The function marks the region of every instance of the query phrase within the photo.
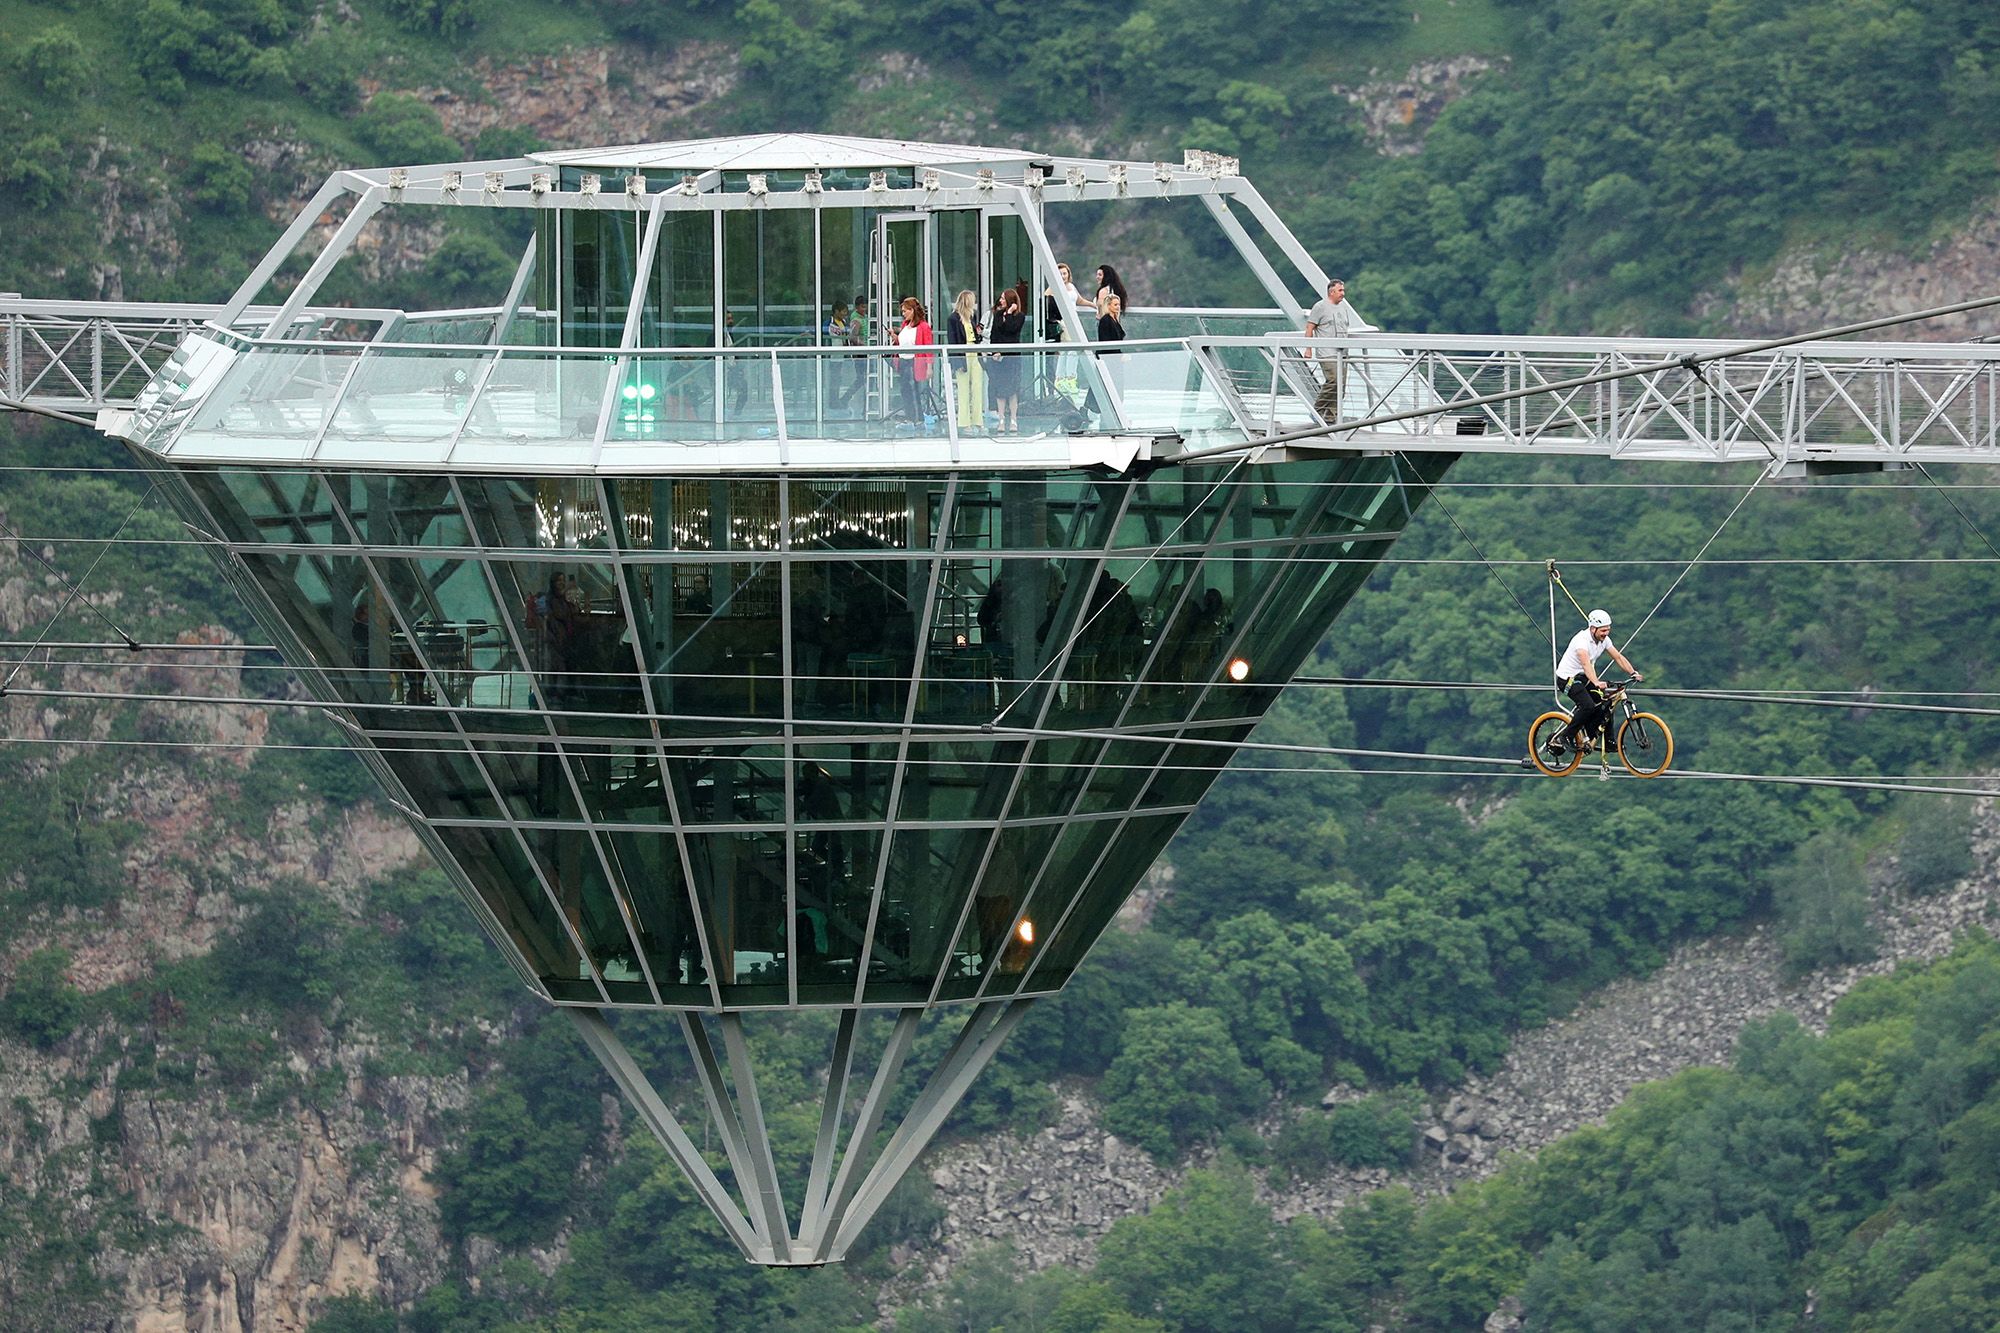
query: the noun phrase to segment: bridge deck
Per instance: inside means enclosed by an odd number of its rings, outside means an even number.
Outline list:
[[[612,351],[485,345],[494,312],[319,311],[303,337],[273,342],[203,325],[216,307],[0,301],[0,396],[11,405],[104,416],[103,428],[183,461],[338,462],[356,466],[625,470],[758,468],[1119,465],[1345,422],[1358,425],[1283,448],[1593,455],[1636,460],[1878,463],[2000,461],[2000,345],[1821,341],[1688,367],[1681,359],[1728,349],[1715,341],[1368,334],[1312,343],[1295,334],[1213,335],[987,350],[973,384],[889,347]],[[1021,433],[1000,432],[993,399],[1008,380],[1019,382]]]

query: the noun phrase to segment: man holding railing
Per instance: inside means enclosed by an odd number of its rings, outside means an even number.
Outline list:
[[[1356,323],[1352,309],[1344,301],[1345,283],[1337,277],[1328,283],[1325,298],[1315,303],[1307,315],[1303,333],[1308,339],[1327,336],[1340,337],[1352,332]],[[1313,407],[1327,424],[1337,421],[1340,389],[1340,349],[1328,349],[1318,354],[1324,382]]]

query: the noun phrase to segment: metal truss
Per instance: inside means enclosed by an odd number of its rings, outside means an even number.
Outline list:
[[[0,399],[9,405],[81,414],[128,406],[187,337],[223,314],[224,306],[209,304],[76,302],[28,300],[0,298]],[[306,312],[317,327],[364,322],[386,325],[396,311],[320,310]],[[271,307],[245,311],[243,326],[261,328],[276,311]]]
[[[768,1132],[742,1015],[730,1011],[708,1020],[696,1012],[675,1014],[719,1144],[728,1181],[691,1137],[598,1009],[565,1009],[577,1030],[747,1260],[769,1266],[814,1266],[841,1260],[1026,1013],[1031,1000],[1017,997],[972,1005],[949,1047],[900,1121],[888,1124],[890,1105],[916,1043],[923,1006],[898,1008],[870,1077],[859,1067],[863,1012],[841,1010],[828,1061],[817,1134],[795,1213],[787,1200],[784,1180]]]

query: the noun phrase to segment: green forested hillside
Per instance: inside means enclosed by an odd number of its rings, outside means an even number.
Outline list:
[[[1184,143],[1233,152],[1374,321],[1411,330],[1691,333],[1690,296],[1804,238],[1921,245],[2000,192],[2000,11],[1982,0],[1698,2],[1271,0],[913,0],[912,4],[485,0],[0,0],[0,290],[131,299],[220,299],[274,236],[289,202],[339,164],[515,151],[534,136],[506,125],[458,142],[416,90],[483,96],[484,71],[572,46],[621,42],[609,96],[694,39],[741,78],[653,135],[868,124],[1172,157]],[[1059,1076],[1090,1081],[1112,1129],[1167,1161],[1212,1142],[1279,1173],[1407,1159],[1413,1097],[1493,1064],[1516,1029],[1564,1012],[1595,984],[1656,965],[1676,942],[1774,915],[1798,968],[1869,953],[1854,907],[1867,856],[1963,861],[1964,812],[1932,800],[1770,786],[1298,774],[1248,759],[1215,790],[1169,853],[1177,878],[1148,930],[1110,935],[1063,1000],[1039,1008],[957,1118],[961,1133],[1037,1127]],[[1440,1208],[1382,1195],[1337,1231],[1273,1225],[1238,1176],[1200,1177],[1166,1208],[1114,1230],[1097,1277],[1015,1285],[1004,1265],[974,1266],[905,1328],[1128,1329],[1366,1327],[1362,1316],[1459,1329],[1517,1291],[1545,1328],[1641,1328],[1661,1310],[1701,1309],[1678,1327],[1786,1328],[1813,1291],[1824,1328],[1974,1328],[1993,1299],[1992,1191],[1979,1164],[1991,1086],[1990,945],[1856,997],[1826,1043],[1773,1025],[1750,1034],[1735,1072],[1684,1076],[1613,1123]],[[433,1178],[454,1256],[482,1237],[509,1253],[502,1281],[444,1280],[399,1317],[363,1299],[336,1303],[317,1327],[334,1330],[823,1328],[866,1324],[894,1244],[924,1245],[937,1205],[913,1185],[846,1269],[803,1277],[742,1269],[663,1160],[637,1140],[608,1162],[597,1074],[554,1024],[489,1049],[441,1032],[512,994],[436,876],[400,876],[343,916],[297,885],[249,903],[212,954],[85,999],[63,977],[139,826],[80,798],[119,766],[106,750],[59,765],[9,752],[0,789],[1,1032],[46,1051],[113,1023],[154,1047],[119,1078],[135,1099],[223,1084],[252,1121],[341,1095],[286,1068],[307,996],[341,996],[334,1030],[375,1035],[414,1067],[479,1063],[477,1086]],[[1996,677],[2000,491],[1975,469],[1935,472],[1959,508],[1918,476],[1760,488],[1631,649],[1655,683],[1681,687],[1978,692]],[[1748,473],[1466,460],[1320,649],[1313,676],[1540,682],[1548,646],[1468,548],[1447,508],[1532,609],[1545,606],[1540,561],[1560,558],[1577,593],[1634,626],[1743,495]],[[1686,765],[1765,774],[1963,773],[1994,766],[1992,723],[1845,710],[1670,701]],[[1274,741],[1512,755],[1536,696],[1301,686],[1259,734]],[[150,1241],[108,1173],[84,1171],[104,1225],[83,1237],[49,1199],[0,1198],[0,1228],[52,1319],[116,1305],[83,1256]],[[1344,91],[1467,51],[1497,62],[1405,158],[1380,157]],[[141,494],[115,478],[4,472],[0,508],[47,534],[105,535]],[[144,590],[159,628],[242,618],[185,547],[113,551],[96,581]],[[297,785],[363,800],[358,767],[324,751],[269,749],[244,776],[190,768],[229,791],[252,830]],[[459,281],[512,263],[471,220],[401,274],[409,292],[449,301]],[[87,435],[0,419],[11,462],[113,463]],[[759,1052],[772,1065],[808,1070],[825,1034],[802,1022]],[[862,77],[893,53],[921,58],[926,76],[885,91]],[[1334,1116],[1309,1109],[1333,1079],[1377,1090]],[[1291,1126],[1267,1145],[1245,1127],[1277,1099]],[[274,738],[316,745],[332,733],[293,719]],[[518,1256],[563,1238],[552,1274]],[[1184,299],[1247,299],[1188,279]],[[150,508],[130,535],[172,535]]]

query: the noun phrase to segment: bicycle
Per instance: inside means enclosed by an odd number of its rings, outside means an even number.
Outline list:
[[[1616,748],[1622,763],[1634,776],[1651,779],[1666,770],[1672,761],[1674,746],[1672,731],[1659,715],[1639,709],[1628,693],[1629,681],[1608,683],[1603,701],[1608,709],[1605,726],[1617,719]],[[1572,744],[1556,751],[1548,744],[1569,724],[1570,712],[1559,707],[1543,713],[1532,722],[1528,735],[1529,757],[1535,768],[1554,778],[1574,771],[1588,751],[1603,743],[1603,729],[1593,736],[1576,735]]]

